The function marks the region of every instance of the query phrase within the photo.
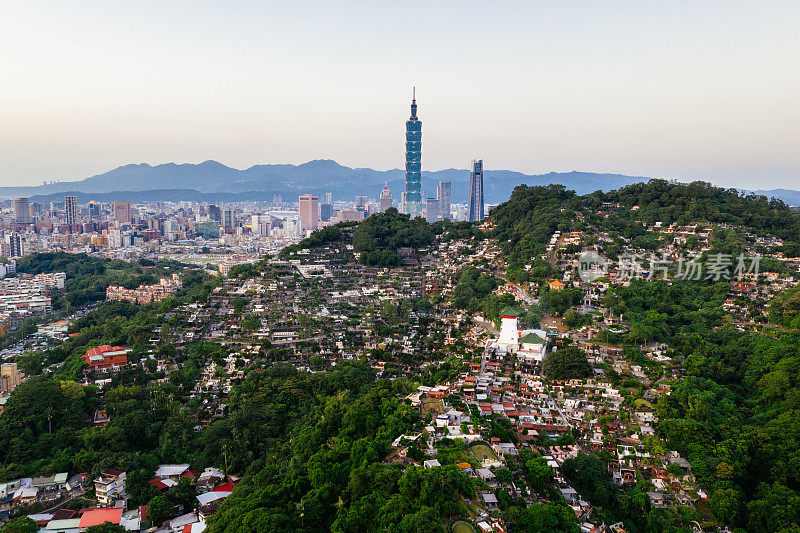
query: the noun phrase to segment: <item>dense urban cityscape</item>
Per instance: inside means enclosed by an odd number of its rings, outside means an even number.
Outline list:
[[[708,4],[538,3],[262,3],[108,2],[89,6],[32,1],[9,5],[0,21],[5,46],[0,165],[0,533],[315,533],[800,533],[800,192],[797,179],[798,6],[789,2]]]
[[[701,428],[741,414],[723,383],[731,379],[725,351],[753,347],[737,357],[793,346],[796,334],[800,214],[779,202],[695,182],[689,185],[657,180],[581,197],[559,185],[516,188],[510,199],[497,207],[484,204],[483,160],[474,160],[466,205],[451,205],[452,182],[439,181],[435,195],[421,202],[421,126],[414,97],[406,130],[406,189],[396,208],[389,187],[348,200],[302,193],[297,200],[216,205],[193,202],[78,202],[74,194],[46,204],[21,196],[5,202],[3,211],[0,414],[0,515],[5,531],[265,531],[269,530],[398,531],[698,531],[742,525],[752,530],[775,531],[794,520],[771,510],[772,492],[791,489],[774,484],[746,497],[752,471],[733,450],[750,445],[778,470],[762,469],[762,480],[790,475],[769,447],[791,445],[776,416],[757,438]],[[774,381],[795,379],[776,369],[750,370],[756,393]]]

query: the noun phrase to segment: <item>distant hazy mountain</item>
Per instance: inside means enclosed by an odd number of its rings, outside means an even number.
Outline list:
[[[43,201],[62,199],[66,193],[76,193],[81,203],[93,199],[102,201],[117,200],[143,201],[192,199],[203,201],[270,200],[274,194],[281,194],[285,200],[293,200],[299,194],[332,192],[335,199],[353,199],[357,194],[377,198],[384,183],[388,184],[397,203],[404,188],[404,172],[399,169],[384,171],[343,166],[331,160],[314,160],[300,165],[280,164],[256,165],[244,170],[235,169],[212,160],[199,164],[181,164],[169,163],[153,166],[146,164],[131,164],[79,181],[55,183],[32,187],[0,187],[0,197],[28,196]],[[601,190],[606,191],[650,179],[645,177],[583,172],[551,173],[539,175],[529,175],[507,170],[485,170],[484,181],[487,203],[499,203],[506,200],[518,184],[539,185],[558,183],[581,194]],[[439,179],[452,181],[452,202],[459,203],[467,202],[469,170],[449,169],[422,173],[423,197],[435,195]],[[780,198],[794,205],[800,204],[800,192],[785,190],[759,192]]]
[[[781,200],[788,205],[793,206],[800,206],[800,191],[785,189],[773,189],[771,190],[762,190],[752,191],[756,194],[774,198]]]
[[[46,200],[59,198],[66,193],[79,193],[80,201],[91,199],[139,199],[222,198],[231,195],[244,199],[271,198],[273,194],[281,194],[288,200],[299,194],[332,192],[335,199],[353,199],[357,194],[377,198],[384,183],[388,183],[395,199],[399,200],[404,187],[404,172],[399,169],[381,171],[365,168],[352,168],[343,166],[331,160],[315,160],[299,165],[277,164],[257,165],[244,170],[235,169],[211,160],[200,164],[180,164],[170,163],[153,166],[146,164],[131,164],[79,181],[55,183],[32,187],[0,187],[0,197],[8,198],[22,195]],[[559,183],[582,194],[596,190],[607,190],[648,179],[614,174],[602,174],[577,172],[531,175],[505,170],[486,170],[484,178],[487,203],[498,203],[506,200],[515,186],[523,183],[528,185]],[[438,180],[452,180],[452,202],[464,203],[468,195],[469,170],[448,169],[434,172],[423,172],[423,196],[435,196]]]

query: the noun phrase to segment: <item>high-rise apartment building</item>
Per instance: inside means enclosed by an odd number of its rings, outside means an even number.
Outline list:
[[[204,238],[218,238],[220,235],[220,227],[218,221],[205,221],[201,222],[195,222],[194,227],[195,234]]]
[[[439,201],[435,198],[428,198],[426,202],[426,221],[430,223],[436,222],[439,217],[439,213],[440,207]]]
[[[334,212],[332,203],[325,202],[320,204],[320,218],[322,222],[327,222],[333,218],[333,214]]]
[[[452,185],[450,181],[440,181],[437,190],[437,194],[439,213],[439,219],[452,219],[451,212],[451,193]]]
[[[66,221],[67,225],[71,228],[77,223],[77,200],[76,196],[65,196],[65,205]]]
[[[235,211],[233,207],[225,207],[221,209],[221,216],[220,223],[222,227],[227,228],[232,228],[236,226],[236,220]]]
[[[364,219],[365,212],[352,209],[343,209],[338,211],[336,217],[337,222],[341,222],[360,221]]]
[[[483,166],[483,160],[473,160],[473,169],[470,176],[469,195],[469,204],[468,221],[478,221],[484,219],[484,201]]]
[[[132,220],[131,201],[114,201],[114,220],[122,224],[130,224]]]
[[[11,258],[20,257],[24,255],[24,243],[21,235],[15,231],[5,236],[3,251],[3,255],[6,255]]]
[[[271,224],[271,215],[256,214],[252,214],[251,217],[251,229],[252,233],[257,235],[264,236],[269,236],[270,232]]]
[[[405,213],[411,215],[412,218],[421,215],[421,147],[422,125],[421,121],[417,118],[417,107],[414,90],[411,107],[411,114],[410,118],[406,123],[406,178]]]
[[[316,230],[319,226],[319,203],[317,195],[304,194],[299,197],[299,209],[301,221],[301,231],[304,233],[310,230]]]
[[[384,212],[388,210],[388,209],[392,207],[392,197],[391,192],[388,186],[388,183],[386,183],[380,194],[380,212]]]
[[[18,197],[13,200],[14,216],[15,222],[18,224],[26,224],[31,222],[29,199],[26,197]]]
[[[99,202],[94,201],[90,201],[88,205],[89,212],[89,216],[90,220],[99,220],[101,217],[101,207]]]
[[[326,192],[324,196],[325,203],[330,204],[332,204],[332,193],[330,192]]]

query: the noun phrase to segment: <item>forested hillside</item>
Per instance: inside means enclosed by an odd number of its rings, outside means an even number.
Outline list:
[[[400,531],[443,531],[442,518],[466,513],[459,496],[471,495],[474,489],[469,478],[454,465],[432,470],[383,463],[394,438],[410,431],[420,414],[397,399],[397,394],[413,390],[403,381],[375,381],[371,371],[366,365],[348,365],[334,372],[314,376],[300,373],[291,368],[274,367],[263,373],[251,373],[233,401],[234,416],[204,434],[207,443],[215,450],[229,442],[233,468],[249,474],[209,523],[209,531],[265,531],[289,529],[303,531],[373,531],[389,529]]]
[[[558,185],[528,187],[523,185],[516,188],[507,202],[495,208],[490,215],[496,226],[491,235],[498,239],[508,254],[508,262],[512,268],[530,261],[534,256],[544,253],[546,245],[555,231],[582,231],[594,228],[618,234],[627,238],[646,237],[643,225],[652,225],[659,221],[665,226],[673,223],[684,225],[694,223],[729,224],[745,228],[759,235],[773,235],[784,240],[784,253],[791,258],[800,255],[800,213],[791,209],[781,201],[755,195],[746,195],[735,190],[719,188],[704,182],[685,184],[653,179],[646,183],[638,183],[605,193],[599,191],[581,196]],[[618,204],[625,209],[613,208]]]
[[[629,211],[630,215],[649,225],[659,221],[666,225],[673,223],[684,225],[695,222],[726,223],[749,228],[759,233],[769,233],[796,243],[800,238],[800,214],[792,210],[781,201],[753,194],[744,194],[734,189],[723,189],[704,182],[682,184],[660,180],[651,180],[646,183],[637,183],[599,196],[604,202],[617,202],[628,208],[638,206],[638,211]]]
[[[399,266],[404,262],[397,251],[402,248],[410,248],[415,250],[431,245],[435,236],[445,230],[457,232],[469,231],[468,227],[448,221],[444,223],[429,224],[423,219],[418,217],[413,219],[408,215],[401,214],[393,207],[384,212],[371,215],[359,223],[345,222],[315,230],[312,234],[295,245],[286,247],[281,252],[281,257],[289,257],[303,249],[320,248],[333,243],[351,244],[358,255],[360,263],[369,266],[377,266],[390,268]]]
[[[79,306],[104,300],[106,296],[106,288],[110,285],[120,285],[126,288],[135,288],[141,285],[157,283],[159,279],[185,267],[179,263],[168,261],[155,262],[144,260],[136,262],[102,259],[84,254],[71,254],[64,252],[51,252],[28,255],[17,259],[17,272],[31,274],[65,272],[66,276],[65,286],[62,291],[51,291],[54,310],[68,312]],[[191,272],[192,280],[187,280],[189,287],[198,275],[195,270]]]
[[[622,335],[604,331],[602,339],[623,345],[626,357],[656,377],[661,367],[641,355],[639,347],[652,342],[666,343],[681,360],[684,374],[672,382],[670,394],[659,397],[657,433],[689,460],[700,484],[709,489],[708,511],[720,522],[751,531],[796,531],[800,521],[800,351],[800,308],[796,286],[775,297],[768,305],[768,320],[777,327],[766,326],[757,332],[740,332],[721,305],[729,296],[730,282],[701,279],[693,282],[633,281],[629,286],[615,285],[606,294],[603,303],[615,316],[624,316],[628,326]],[[748,242],[744,233],[783,239],[783,254],[792,258],[800,253],[800,214],[778,201],[702,183],[681,184],[655,179],[606,193],[598,192],[578,197],[559,187],[540,188],[518,187],[508,202],[493,210],[490,217],[496,226],[492,232],[506,251],[509,277],[543,283],[546,276],[521,269],[543,253],[555,230],[609,235],[611,241],[601,246],[610,257],[627,245],[652,250],[666,242],[657,231],[646,231],[660,221],[661,226],[702,224],[714,228],[709,243],[712,253],[739,254]],[[784,271],[779,263],[766,258],[762,266],[774,272]]]

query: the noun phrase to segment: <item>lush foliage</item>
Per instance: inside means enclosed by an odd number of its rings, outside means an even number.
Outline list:
[[[688,457],[699,481],[712,489],[711,510],[721,521],[746,527],[748,531],[775,531],[800,522],[800,511],[786,502],[800,501],[800,454],[800,430],[798,426],[800,389],[800,355],[796,352],[800,337],[793,333],[775,339],[756,334],[747,335],[723,327],[702,340],[685,362],[689,376],[675,385],[671,394],[660,399],[657,406],[660,419],[660,429],[670,444]]]
[[[515,188],[509,200],[492,210],[491,217],[497,226],[492,235],[500,241],[508,255],[509,268],[519,267],[531,261],[533,257],[544,253],[546,244],[556,230],[568,231],[571,227],[582,202],[580,198],[560,185],[538,186],[530,187],[522,185]]]
[[[386,212],[373,215],[358,224],[353,235],[353,245],[355,250],[360,253],[360,263],[371,266],[392,267],[402,265],[402,260],[397,251],[401,248],[410,248],[417,249],[427,246],[433,242],[434,235],[430,225],[423,219],[419,217],[413,219],[408,215],[400,214],[395,208],[390,208]]]
[[[729,224],[747,228],[760,235],[773,235],[785,240],[783,252],[789,256],[800,256],[800,214],[778,200],[718,187],[702,182],[684,184],[655,179],[645,183],[638,183],[605,193],[598,191],[581,197],[559,185],[541,186],[518,186],[507,202],[494,209],[490,216],[497,225],[492,235],[498,238],[508,258],[509,273],[518,281],[527,281],[528,277],[542,279],[547,273],[546,264],[532,265],[540,270],[532,275],[521,268],[545,253],[547,244],[556,230],[565,231],[584,229],[589,225],[632,240],[634,246],[648,250],[656,249],[658,234],[645,232],[643,224],[652,225],[659,221],[665,226],[674,223],[685,225],[697,222],[712,224]],[[606,245],[606,254],[615,258],[619,243]]]
[[[487,320],[494,322],[499,320],[501,312],[504,308],[515,305],[515,298],[510,294],[497,295],[493,291],[501,284],[501,280],[492,274],[481,272],[478,268],[470,266],[459,271],[456,277],[457,283],[452,295],[452,301],[454,306],[472,313],[482,313]]]
[[[699,221],[714,223],[726,223],[750,228],[759,233],[768,233],[795,243],[800,239],[800,213],[793,211],[781,201],[757,195],[742,193],[734,189],[723,189],[704,182],[693,182],[688,184],[676,183],[658,179],[653,179],[646,183],[637,183],[602,195],[605,202],[618,202],[626,207],[640,206],[635,213],[635,217],[650,225],[660,221],[666,225],[674,222],[683,225]]]
[[[769,305],[769,313],[770,321],[783,327],[795,330],[800,329],[800,286],[795,286],[779,295],[772,300]]]
[[[440,223],[433,226],[420,217],[412,219],[409,215],[403,215],[393,207],[384,212],[372,215],[360,222],[351,222],[341,223],[316,230],[312,234],[295,245],[284,248],[281,252],[281,257],[287,258],[304,249],[320,248],[335,243],[351,244],[359,256],[359,261],[365,265],[391,268],[403,265],[403,260],[397,251],[402,248],[420,249],[433,243],[435,233],[441,233],[446,228],[451,232],[472,233],[472,225],[463,226],[450,223],[444,225]]]
[[[67,273],[64,291],[52,290],[51,295],[54,310],[70,312],[75,308],[87,304],[104,300],[106,288],[110,285],[120,285],[130,289],[143,284],[157,283],[160,278],[169,275],[174,271],[182,269],[183,265],[175,262],[160,262],[152,266],[144,266],[138,263],[119,260],[100,259],[83,254],[71,254],[64,252],[54,252],[29,255],[18,259],[18,272],[32,274],[60,272]]]
[[[787,530],[800,524],[800,514],[791,502],[800,501],[800,426],[796,423],[800,415],[800,355],[797,349],[800,337],[794,330],[773,337],[757,333],[745,334],[725,325],[724,314],[719,306],[727,291],[727,284],[641,282],[613,289],[606,303],[630,321],[631,331],[622,339],[635,345],[651,340],[667,342],[683,358],[686,376],[672,384],[670,394],[661,396],[656,405],[659,418],[658,430],[669,446],[688,458],[699,484],[710,489],[709,511],[721,522],[757,532]],[[794,319],[791,301],[795,291],[790,291],[773,304],[773,319],[791,328]],[[638,357],[629,346],[625,352]]]
[[[660,281],[633,280],[629,286],[615,286],[613,290],[607,293],[604,303],[616,316],[622,316],[630,325],[630,331],[626,337],[627,341],[634,344],[641,344],[654,341],[666,343],[680,352],[687,355],[717,326],[721,324],[724,313],[721,306],[731,285],[725,282],[713,284],[685,281],[680,281],[670,284]]]
[[[344,222],[315,230],[307,237],[296,244],[288,246],[282,249],[279,255],[284,258],[288,257],[304,249],[308,249],[319,248],[334,243],[345,241],[349,241],[352,237],[352,228],[358,223],[352,222]]]
[[[36,533],[38,530],[38,524],[33,520],[26,516],[17,519],[4,525],[2,529],[2,533]]]
[[[547,354],[542,364],[545,375],[551,379],[558,380],[564,380],[589,377],[592,373],[592,369],[584,352],[578,348],[573,346],[568,346]]]
[[[226,445],[234,458],[232,468],[249,473],[209,523],[210,531],[260,531],[290,528],[303,531],[372,531],[388,529],[395,531],[444,531],[443,517],[466,514],[459,497],[473,494],[471,481],[455,466],[430,470],[382,464],[391,442],[398,435],[408,432],[419,419],[418,412],[398,401],[392,383],[374,380],[370,368],[359,365],[347,365],[334,372],[314,375],[302,374],[288,367],[274,367],[264,372],[251,373],[235,396],[234,416],[211,427],[204,437],[207,446],[213,450]]]

